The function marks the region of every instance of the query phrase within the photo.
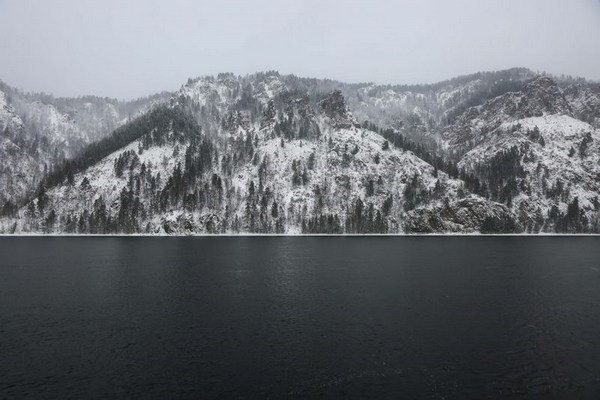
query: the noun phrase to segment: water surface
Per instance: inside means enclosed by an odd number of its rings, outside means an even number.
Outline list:
[[[600,237],[290,237],[192,238],[58,237],[20,238],[2,237],[0,241],[0,398],[28,397],[37,398],[315,398],[348,397],[413,398],[600,398]]]

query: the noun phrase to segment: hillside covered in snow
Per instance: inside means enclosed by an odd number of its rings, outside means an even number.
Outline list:
[[[65,161],[75,156],[88,145],[101,139],[129,120],[168,98],[167,93],[129,102],[120,102],[116,100],[90,96],[78,98],[57,98],[41,93],[25,93],[0,82],[0,203],[10,202],[9,209],[36,191],[41,180],[54,169],[63,165]]]
[[[475,74],[431,85],[386,86],[301,78],[270,72],[240,77],[230,74],[191,79],[177,91],[127,103],[95,98],[63,99],[24,94],[5,85],[0,88],[0,207],[0,233],[146,233],[150,234],[247,233],[391,233],[476,232],[492,233],[537,232],[600,232],[600,170],[599,91],[596,83],[539,76],[524,68],[505,71]]]

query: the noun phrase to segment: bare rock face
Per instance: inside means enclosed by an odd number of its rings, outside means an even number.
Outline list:
[[[223,219],[214,213],[209,213],[200,217],[195,219],[190,213],[180,213],[161,217],[160,225],[154,226],[154,233],[176,234],[181,235],[208,234],[223,233]],[[152,233],[152,229],[149,229],[148,233]]]
[[[441,207],[417,209],[409,212],[404,228],[407,233],[447,233],[451,232],[516,233],[522,231],[509,209],[504,205],[473,196],[450,203]]]

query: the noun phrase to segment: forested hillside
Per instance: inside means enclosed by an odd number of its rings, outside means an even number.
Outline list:
[[[65,120],[74,127],[60,135],[42,120],[39,138],[48,138],[47,151],[63,151],[43,165],[40,147],[28,151],[27,133],[22,138],[14,132],[33,132],[14,101],[4,96],[2,116],[6,154],[12,155],[5,170],[5,186],[0,231],[7,233],[43,232],[48,233],[329,233],[482,232],[486,233],[599,232],[600,158],[598,123],[599,93],[595,84],[586,81],[538,76],[525,68],[475,74],[431,85],[409,86],[383,86],[301,78],[269,72],[240,77],[230,74],[192,79],[175,92],[121,105],[100,99],[48,101],[55,110],[76,110],[82,104],[111,109],[123,119],[97,117],[99,111]],[[14,171],[28,165],[37,173],[16,190]]]
[[[105,137],[130,119],[151,109],[153,105],[165,101],[170,95],[162,94],[127,102],[91,96],[76,98],[58,98],[42,93],[26,93],[0,82],[0,203],[8,210],[18,206],[35,191],[42,179],[70,159],[77,155],[90,144]]]

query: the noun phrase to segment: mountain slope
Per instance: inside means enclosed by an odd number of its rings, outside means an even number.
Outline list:
[[[449,155],[458,160],[458,168],[466,175],[475,176],[476,192],[508,205],[518,217],[521,223],[530,231],[586,232],[598,230],[600,179],[600,132],[588,123],[577,119],[583,106],[580,101],[575,106],[551,78],[541,77],[528,84],[522,92],[508,93],[467,111],[443,134]],[[592,101],[588,106],[594,108]]]
[[[130,102],[121,102],[89,96],[75,99],[57,98],[43,94],[27,94],[0,82],[0,205],[7,201],[16,204],[34,191],[37,185],[53,168],[62,164],[65,160],[73,157],[89,144],[101,139],[135,115],[146,112],[153,104],[164,101],[165,94]]]
[[[259,73],[242,77],[229,74],[191,79],[175,93],[123,104],[107,99],[55,99],[6,91],[0,116],[4,134],[0,137],[5,163],[0,175],[7,199],[30,198],[22,207],[6,201],[0,220],[0,232],[138,233],[340,233],[459,232],[600,232],[600,158],[596,85],[583,81],[556,80],[521,69],[469,75],[433,85],[391,86],[345,83],[280,75],[276,72]]]
[[[162,116],[148,125],[133,122],[124,127],[114,141],[122,137],[134,138],[131,142],[88,166],[70,178],[65,175],[65,182],[41,194],[20,212],[18,220],[3,220],[3,230],[22,232],[94,232],[198,233],[203,232],[353,233],[402,232],[410,209],[441,206],[467,196],[461,182],[436,169],[410,152],[394,148],[381,135],[358,126],[340,91],[334,91],[318,102],[288,89],[284,81],[273,75],[262,76],[249,82],[223,75],[217,78],[191,81],[175,94]],[[139,137],[129,133],[137,130],[144,127]],[[478,197],[485,210],[490,203]]]

